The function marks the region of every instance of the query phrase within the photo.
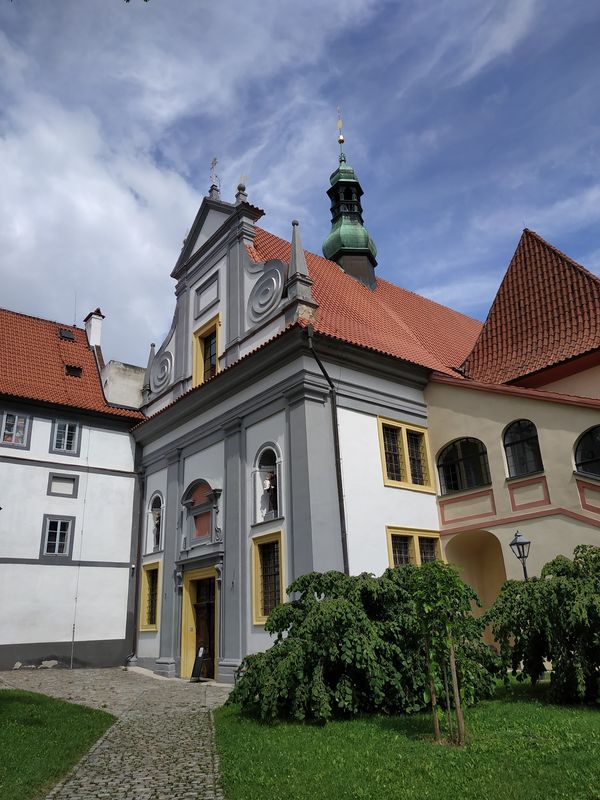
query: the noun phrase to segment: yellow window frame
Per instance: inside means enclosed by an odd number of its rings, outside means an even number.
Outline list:
[[[393,553],[392,540],[395,535],[409,538],[409,543],[411,563],[417,566],[421,565],[419,538],[425,538],[435,540],[436,544],[436,560],[445,561],[446,559],[442,550],[441,539],[439,532],[427,529],[406,529],[393,526],[386,526],[386,531],[388,555],[388,562],[390,567],[395,568]]]
[[[141,587],[139,626],[139,631],[158,631],[159,629],[161,598],[161,561],[156,561],[143,564],[142,568]],[[149,598],[149,579],[148,574],[152,571],[157,571],[156,624],[148,624]]]
[[[264,625],[268,617],[264,613],[262,603],[262,573],[260,555],[260,546],[277,541],[279,544],[279,575],[280,603],[285,602],[285,588],[284,571],[285,559],[283,538],[282,531],[278,531],[252,538],[251,562],[252,570],[252,616],[254,625]]]
[[[221,316],[219,312],[193,333],[192,342],[192,383],[193,387],[200,385],[204,382],[204,338],[208,335],[214,332],[216,333],[216,373],[220,372],[219,365],[219,359],[221,352]]]
[[[433,478],[433,464],[428,439],[428,432],[426,428],[383,417],[378,417],[378,432],[383,480],[385,486],[408,489],[432,494],[436,493]],[[398,433],[398,441],[399,449],[409,480],[403,481],[394,480],[388,477],[385,454],[383,430],[384,426],[395,428]],[[413,483],[411,479],[407,432],[411,431],[421,434],[425,453],[424,466],[427,471],[427,482],[423,484]]]

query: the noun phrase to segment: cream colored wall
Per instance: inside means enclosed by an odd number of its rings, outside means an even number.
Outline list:
[[[580,372],[574,375],[546,384],[542,388],[548,391],[553,391],[564,394],[595,398],[600,398],[600,365]]]
[[[495,506],[495,515],[489,499],[478,496],[469,500],[471,493],[452,493],[438,499],[438,503],[459,498],[465,500],[445,506],[454,517],[478,515],[469,520],[450,522],[441,529],[479,526],[494,533],[501,542],[508,577],[520,577],[522,573],[520,565],[507,546],[517,528],[533,539],[529,564],[533,575],[544,563],[559,553],[571,555],[575,544],[580,542],[600,545],[600,528],[594,526],[592,522],[600,522],[600,513],[582,509],[574,473],[574,445],[581,433],[600,422],[600,415],[597,410],[431,383],[425,393],[429,414],[429,437],[434,459],[445,445],[457,438],[469,436],[481,439],[487,448]],[[532,476],[509,480],[502,443],[503,431],[510,422],[521,418],[530,419],[537,427],[550,504],[512,511],[508,486]],[[509,520],[526,515],[546,512],[558,507],[589,517],[592,523],[580,522],[564,515],[540,516],[533,520]],[[520,503],[540,500],[543,496],[540,487],[527,487],[521,491]],[[506,517],[508,521],[498,527],[490,523]],[[484,489],[472,490],[475,495]]]

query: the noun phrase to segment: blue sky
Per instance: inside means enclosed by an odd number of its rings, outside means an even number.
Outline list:
[[[0,306],[61,321],[73,321],[76,294],[78,324],[97,305],[106,313],[103,342],[106,357],[144,364],[150,341],[160,342],[170,323],[174,305],[171,271],[207,186],[211,158],[218,156],[223,198],[232,200],[240,175],[245,175],[250,200],[268,212],[261,224],[279,235],[288,235],[292,218],[300,219],[304,245],[318,253],[329,228],[327,180],[337,161],[336,105],[342,106],[347,157],[363,182],[365,222],[378,247],[379,275],[483,320],[524,226],[530,227],[593,271],[600,272],[600,6],[583,0],[570,3],[536,0],[434,0],[419,3],[381,0],[219,0],[132,0],[128,5],[120,0],[15,0],[0,5]]]

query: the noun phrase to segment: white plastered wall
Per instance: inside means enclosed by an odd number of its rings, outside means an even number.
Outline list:
[[[380,575],[389,565],[387,545],[386,525],[410,529],[439,530],[438,518],[435,494],[384,486],[378,431],[377,416],[342,408],[338,411],[344,494],[347,526],[349,565],[351,573],[356,574],[365,571]]]

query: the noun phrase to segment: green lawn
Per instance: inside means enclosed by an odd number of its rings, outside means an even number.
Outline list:
[[[265,725],[241,716],[235,707],[224,707],[215,713],[221,771],[227,800],[336,800],[368,798],[379,800],[496,800],[555,800],[600,800],[600,709],[560,707],[542,703],[525,685],[498,690],[496,698],[466,711],[468,745],[463,749],[432,744],[430,717],[422,714],[409,717],[378,717],[330,723],[324,727],[298,724]]]
[[[104,712],[90,709],[29,692],[13,690],[0,690],[0,800],[28,800],[42,796],[75,764],[114,721],[114,717]]]

